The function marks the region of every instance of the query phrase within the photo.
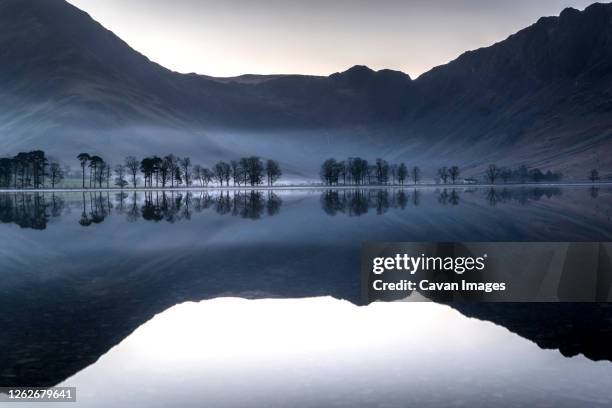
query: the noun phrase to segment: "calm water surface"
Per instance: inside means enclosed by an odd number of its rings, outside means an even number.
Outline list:
[[[608,406],[612,400],[612,353],[608,350],[612,334],[612,309],[607,305],[485,305],[481,306],[396,303],[360,307],[360,250],[362,241],[612,241],[612,188],[540,187],[536,188],[235,191],[34,194],[0,193],[0,345],[0,382],[4,385],[77,385],[80,406],[168,406],[179,400],[178,406],[429,406],[518,406],[522,404],[556,406]]]

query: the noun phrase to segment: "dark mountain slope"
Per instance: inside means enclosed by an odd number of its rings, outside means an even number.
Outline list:
[[[93,20],[85,13],[62,0],[0,0],[0,46],[3,51],[0,57],[0,79],[4,85],[3,95],[35,101],[53,101],[57,107],[70,108],[75,112],[83,109],[126,123],[132,120],[182,119],[194,124],[245,127],[314,126],[338,122],[333,111],[327,110],[332,104],[349,107],[343,119],[348,121],[357,117],[369,118],[368,112],[376,109],[382,91],[392,90],[398,100],[396,84],[410,84],[410,78],[404,74],[387,71],[376,73],[364,67],[356,67],[344,74],[338,74],[329,78],[302,76],[283,76],[262,86],[244,81],[222,81],[203,76],[176,74],[152,62]],[[71,111],[61,114],[71,117]]]
[[[415,128],[439,140],[444,135],[469,143],[488,141],[498,148],[500,156],[514,155],[521,158],[532,156],[530,162],[541,161],[544,165],[557,154],[562,154],[565,161],[584,160],[586,152],[593,159],[598,148],[610,152],[612,136],[612,9],[610,5],[595,4],[581,12],[568,8],[558,17],[548,17],[493,46],[466,53],[451,63],[434,69],[420,77],[415,83],[421,102],[411,113],[409,121]]]

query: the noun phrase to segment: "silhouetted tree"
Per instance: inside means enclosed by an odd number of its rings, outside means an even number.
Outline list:
[[[64,178],[64,173],[62,168],[60,164],[56,162],[52,162],[49,167],[49,168],[51,183],[52,188],[56,188],[54,187],[61,182]]]
[[[405,182],[408,175],[408,170],[407,166],[403,163],[401,163],[398,168],[398,180],[400,184],[400,185],[404,185]]]
[[[163,188],[165,188],[172,177],[172,173],[170,171],[170,165],[167,160],[161,158],[158,165],[159,169],[159,175],[162,185]]]
[[[93,180],[94,188],[97,182],[99,188],[102,188],[102,184],[105,178],[106,172],[106,164],[104,160],[99,156],[95,155],[90,158],[89,168],[90,166],[90,184],[92,180],[92,174],[93,176]]]
[[[322,165],[320,171],[320,178],[325,184],[330,186],[338,182],[337,162],[334,158],[330,158],[325,161]]]
[[[414,184],[416,185],[420,179],[421,171],[419,167],[418,166],[414,166],[412,170],[412,176]]]
[[[202,180],[203,184],[207,187],[212,181],[214,177],[214,176],[213,172],[209,169],[207,168],[203,168],[202,171]]]
[[[202,166],[198,165],[194,165],[193,170],[193,179],[195,182],[199,182],[200,186],[203,187],[202,170],[203,170]]]
[[[359,157],[354,158],[348,158],[348,171],[350,174],[354,184],[361,185],[359,184],[364,184],[367,179],[369,166],[368,161]]]
[[[265,168],[267,179],[268,186],[272,186],[282,175],[282,172],[279,163],[273,160],[267,160],[266,163],[266,168]]]
[[[214,176],[222,187],[225,181],[227,181],[227,186],[229,186],[229,181],[231,177],[231,165],[223,161],[219,161],[214,167]]]
[[[346,185],[347,181],[348,172],[347,165],[345,161],[342,161],[337,163],[338,181],[338,183],[341,179],[343,184]]]
[[[126,187],[129,184],[125,178],[126,174],[126,166],[122,164],[118,164],[120,165],[115,166],[114,171],[116,177],[115,180],[115,185],[121,188],[122,189]]]
[[[260,158],[256,156],[252,156],[241,160],[241,165],[247,177],[248,183],[252,186],[260,185],[262,183],[264,175],[264,166]]]
[[[153,156],[151,159],[152,171],[152,175],[155,179],[155,183],[156,187],[159,187],[159,183],[161,174],[161,170],[163,162],[161,158],[157,156]]]
[[[85,188],[85,169],[89,162],[91,158],[89,154],[85,153],[80,153],[77,157],[80,163],[80,165],[82,169],[82,188]]]
[[[243,180],[243,171],[238,160],[231,160],[230,163],[231,171],[231,175],[233,182],[233,186],[239,185],[241,184],[241,180]]]
[[[180,175],[179,162],[178,158],[172,154],[169,155],[163,158],[168,168],[168,171],[170,179],[171,185],[174,189],[175,185],[175,181],[177,180],[177,176]],[[178,179],[182,178],[179,176]]]
[[[108,163],[104,163],[104,181],[105,179],[107,189],[110,188],[111,171],[111,167]],[[107,193],[107,197],[108,199],[108,195]]]
[[[449,172],[447,168],[448,167],[443,167],[439,169],[438,170],[438,175],[441,181],[445,184],[447,184],[449,176]]]
[[[152,158],[148,157],[147,157],[143,159],[142,160],[140,164],[140,170],[143,174],[144,180],[144,184],[145,188],[146,188],[148,184],[148,187],[152,187],[152,181],[154,169],[154,162]]]
[[[396,185],[397,184],[398,174],[398,165],[396,164],[394,164],[390,166],[390,174],[392,185]]]
[[[386,184],[388,183],[389,175],[389,165],[387,161],[379,158],[377,160],[376,158],[375,172],[375,176],[378,184]]]
[[[460,170],[458,166],[452,166],[449,170],[449,174],[452,184],[456,184],[457,181],[460,175]]]
[[[490,164],[488,168],[486,170],[486,177],[490,184],[494,184],[498,177],[500,172],[498,168],[495,164]]]
[[[181,159],[180,160],[180,165],[183,175],[185,184],[187,187],[191,185],[191,160],[189,157],[185,157]]]
[[[129,156],[125,158],[125,166],[130,173],[132,177],[132,183],[134,188],[138,187],[137,186],[137,176],[140,166],[140,162],[133,156]]]
[[[10,187],[12,179],[12,169],[13,163],[12,159],[8,158],[0,158],[0,186],[5,188]]]

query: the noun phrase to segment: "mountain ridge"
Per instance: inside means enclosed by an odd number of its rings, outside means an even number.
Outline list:
[[[547,17],[493,45],[466,52],[447,64],[436,67],[414,79],[400,71],[374,70],[362,65],[326,76],[304,75],[245,75],[226,79],[174,72],[148,59],[82,11],[63,0],[0,0],[0,84],[0,102],[12,108],[0,110],[0,135],[8,152],[38,146],[63,155],[63,146],[103,150],[109,154],[138,154],[138,146],[149,145],[150,151],[159,152],[165,142],[146,133],[172,133],[184,151],[233,155],[242,146],[264,156],[295,156],[295,164],[305,173],[313,173],[315,164],[330,154],[349,155],[373,153],[389,159],[433,164],[452,161],[476,172],[488,162],[552,167],[578,177],[585,172],[585,163],[596,159],[606,169],[611,163],[604,153],[612,147],[612,5],[596,3],[581,11],[567,8],[557,17]],[[309,159],[290,153],[303,144]],[[282,152],[270,148],[271,143],[283,147]]]

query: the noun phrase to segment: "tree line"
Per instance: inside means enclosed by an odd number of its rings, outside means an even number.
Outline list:
[[[394,185],[403,185],[410,181],[417,185],[423,176],[419,166],[408,168],[405,163],[389,164],[385,159],[377,158],[374,163],[370,163],[365,159],[358,157],[352,157],[340,162],[334,158],[328,159],[321,165],[319,175],[323,183],[328,186],[341,185],[386,185],[390,183]],[[484,176],[486,181],[490,184],[495,184],[500,181],[504,183],[555,182],[562,180],[563,176],[561,172],[543,171],[538,168],[530,168],[524,165],[514,168],[502,167],[492,164],[486,168]],[[477,179],[460,180],[461,170],[458,165],[440,167],[437,171],[437,183],[444,184],[456,184],[460,182],[467,182],[471,184],[477,184]],[[587,177],[593,182],[600,180],[599,174],[596,170],[592,170]]]
[[[404,185],[411,177],[416,185],[421,178],[421,171],[419,167],[415,166],[410,170],[405,163],[393,164],[389,164],[385,159],[377,158],[374,163],[370,163],[365,159],[358,157],[351,157],[342,161],[338,161],[334,158],[327,159],[321,166],[319,174],[324,184],[330,186],[343,184],[344,185],[371,185],[376,184],[381,185],[390,184],[388,183]]]
[[[194,165],[189,157],[179,157],[172,154],[162,157],[156,156],[146,157],[140,160],[133,156],[126,157],[123,163],[114,166],[112,171],[114,185],[123,189],[131,184],[134,188],[138,187],[139,175],[142,175],[145,188],[190,187],[196,185],[207,187],[215,181],[220,186],[230,186],[230,181],[235,186],[259,186],[265,183],[269,186],[273,186],[282,176],[282,171],[278,162],[269,159],[265,161],[256,156],[247,157],[228,162],[220,161],[211,168],[204,167],[198,164]],[[86,189],[88,180],[89,188],[97,186],[101,188],[104,183],[109,188],[111,180],[111,168],[100,156],[92,156],[87,153],[82,153],[77,156],[82,170],[82,187]]]
[[[514,182],[512,183],[541,182],[559,182],[563,177],[562,173],[558,172],[553,172],[549,170],[545,172],[538,168],[531,169],[525,165],[522,165],[514,169],[506,167],[499,167],[494,164],[490,164],[485,171],[485,179],[491,184],[495,184],[499,181],[505,183]]]
[[[194,186],[207,187],[212,183],[222,186],[273,186],[281,177],[283,173],[278,162],[253,156],[227,161],[220,161],[210,168],[193,163],[189,157],[178,157],[172,154],[163,157],[151,156],[140,160],[130,155],[121,163],[113,167],[100,156],[82,153],[77,156],[81,169],[81,188],[110,188],[111,184],[122,189],[130,185],[137,189],[140,180],[144,180],[144,188],[190,187]],[[423,176],[419,166],[408,167],[405,163],[391,164],[380,158],[371,163],[360,157],[350,157],[345,160],[328,159],[321,165],[319,175],[325,185],[402,185],[411,182],[417,185]],[[0,188],[28,189],[54,188],[70,175],[70,167],[61,165],[58,161],[50,158],[41,149],[28,152],[22,152],[13,157],[0,158]],[[490,164],[485,170],[483,179],[490,184],[500,183],[557,182],[563,179],[563,173],[528,167],[524,165],[515,168],[505,167]],[[455,184],[460,181],[461,169],[457,166],[444,166],[437,170],[437,182],[444,184]],[[601,177],[597,169],[591,169],[586,176],[593,183],[600,181]],[[473,184],[477,183],[477,179],[469,179]]]
[[[22,152],[13,157],[5,158],[0,158],[0,187],[9,188],[32,188],[36,189],[49,187],[53,188],[63,180],[68,169],[63,167],[56,161],[47,157],[44,151],[40,150],[26,152]]]

